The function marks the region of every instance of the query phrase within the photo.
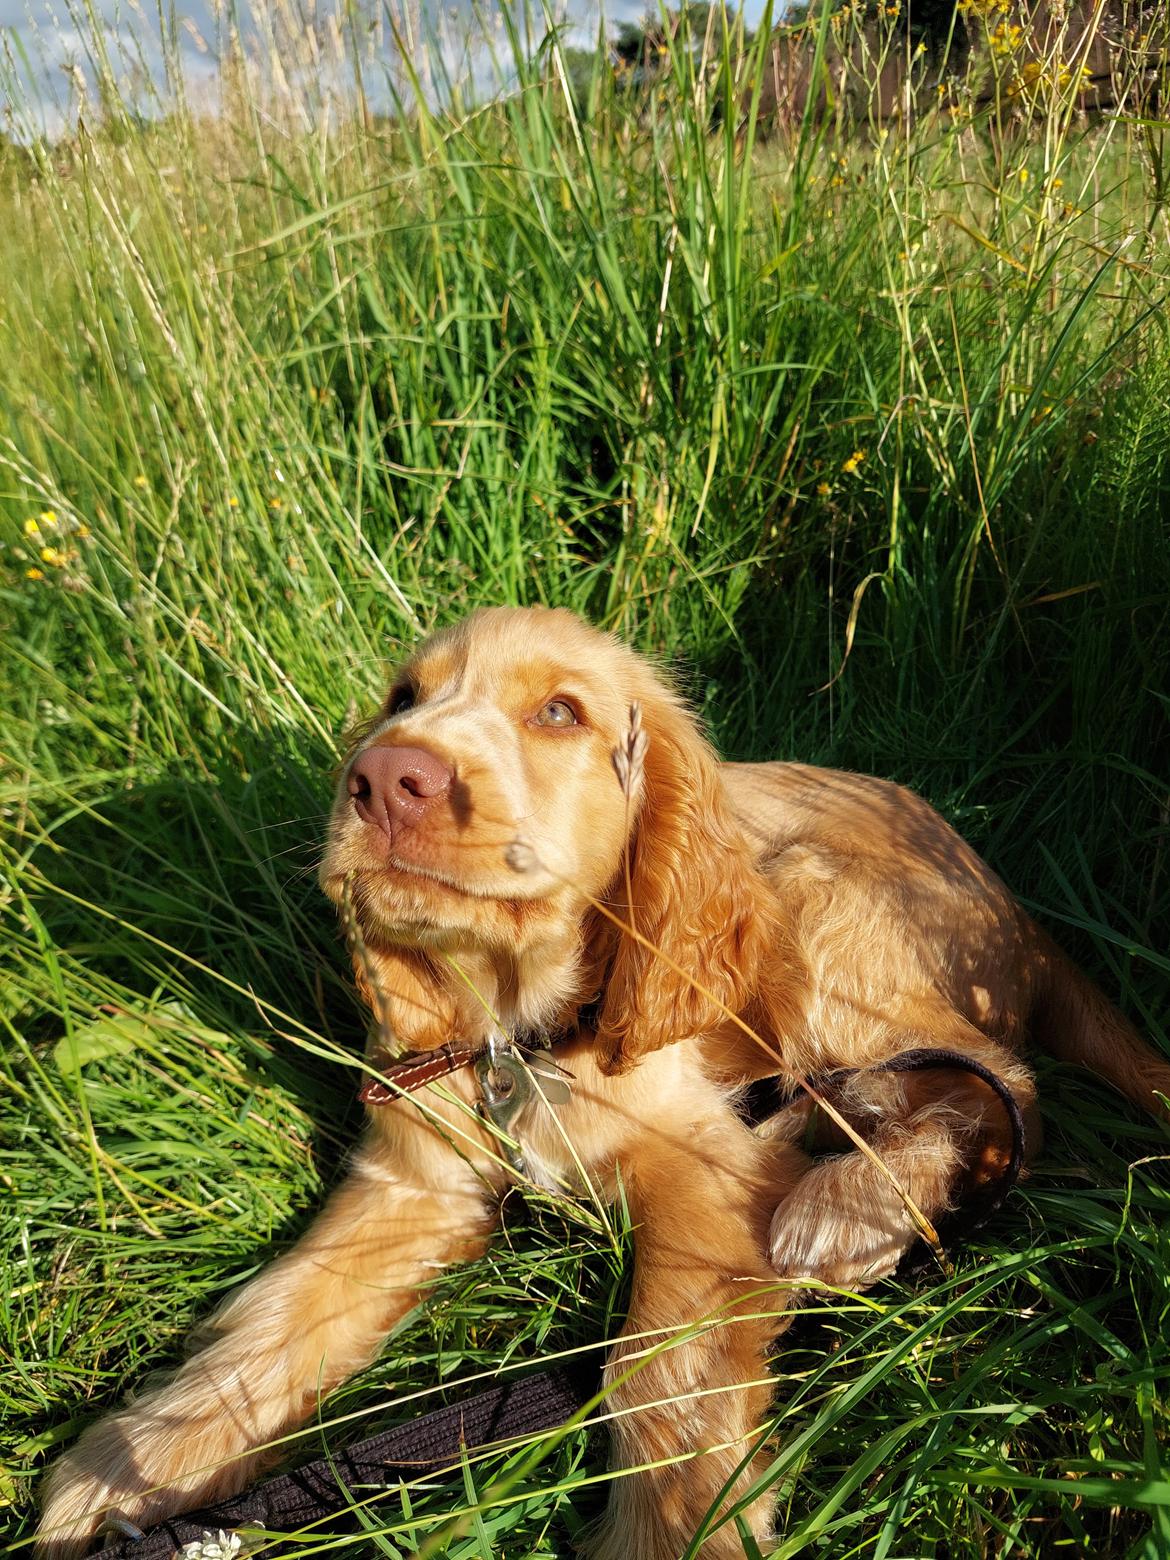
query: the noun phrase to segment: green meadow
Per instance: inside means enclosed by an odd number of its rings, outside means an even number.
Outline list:
[[[477,99],[424,73],[408,49],[379,100],[364,42],[341,26],[324,42],[272,26],[270,57],[223,56],[215,114],[172,78],[142,115],[100,70],[76,129],[0,151],[0,833],[3,975],[0,991],[0,1532],[28,1538],[39,1473],[88,1421],[180,1356],[190,1325],[297,1236],[338,1176],[361,1123],[354,1096],[365,1027],[333,916],[313,877],[343,731],[419,637],[482,603],[564,603],[671,666],[725,756],[794,758],[888,775],[925,793],[1161,1048],[1170,1045],[1170,255],[1168,122],[1129,111],[1087,121],[1054,89],[1032,112],[962,94],[902,125],[817,116],[772,132],[752,112],[767,58],[714,16],[700,59],[681,34],[640,87],[508,19],[487,31],[504,86]],[[812,1305],[776,1354],[771,1469],[782,1555],[899,1560],[1081,1555],[1152,1560],[1170,1553],[1170,1268],[1168,1135],[1090,1078],[1040,1058],[1046,1140],[1030,1174],[998,1217],[938,1272]],[[516,1197],[488,1257],[446,1277],[369,1371],[327,1401],[290,1456],[364,1435],[499,1365],[603,1343],[623,1317],[632,1237],[620,1211]],[[297,1553],[565,1559],[605,1499],[606,1438],[577,1432],[554,1444],[517,1483],[500,1456],[395,1492],[348,1523],[302,1536]],[[329,96],[313,43],[348,72],[346,94]]]

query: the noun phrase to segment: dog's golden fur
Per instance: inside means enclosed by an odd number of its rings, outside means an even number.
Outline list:
[[[890,1272],[914,1236],[900,1193],[858,1150],[812,1164],[804,1153],[799,1102],[754,1135],[733,1111],[734,1089],[767,1073],[786,1079],[877,1063],[913,1045],[964,1050],[1012,1087],[1035,1131],[1034,1083],[1020,1049],[1029,1036],[1090,1067],[1148,1109],[1170,1088],[1170,1071],[1024,914],[995,876],[923,801],[890,783],[790,764],[720,765],[680,701],[642,658],[564,611],[483,611],[424,645],[396,680],[397,695],[355,745],[424,748],[454,771],[450,792],[394,837],[356,815],[342,773],[320,880],[335,902],[348,879],[368,954],[357,974],[380,1017],[370,1061],[386,1060],[380,1033],[411,1049],[486,1038],[494,1014],[506,1029],[559,1031],[575,1084],[567,1106],[534,1105],[518,1127],[530,1163],[542,1178],[626,1191],[638,1229],[630,1317],[609,1364],[615,1467],[652,1469],[617,1478],[591,1552],[600,1560],[675,1560],[709,1510],[750,1482],[754,1434],[769,1396],[764,1354],[806,1278],[857,1287]],[[475,1082],[467,1070],[417,1096],[374,1108],[351,1174],[304,1239],[219,1311],[212,1341],[166,1385],[91,1428],[51,1474],[41,1552],[74,1555],[111,1511],[142,1524],[238,1490],[271,1458],[268,1445],[313,1414],[320,1397],[365,1363],[442,1267],[484,1249],[509,1172],[471,1106]],[[856,1081],[848,1111],[927,1217],[945,1210],[965,1177],[992,1173],[1008,1150],[1002,1110],[984,1084],[955,1072]],[[610,765],[637,701],[648,738],[643,774],[627,798]],[[743,1553],[733,1524],[715,1522],[701,1553],[710,1560]],[[536,718],[551,700],[570,704],[576,723],[550,726]],[[759,1499],[746,1515],[761,1539],[768,1533],[768,1501]],[[599,901],[639,933],[630,937],[598,910]],[[577,1027],[580,1012],[596,1002],[596,1031]]]

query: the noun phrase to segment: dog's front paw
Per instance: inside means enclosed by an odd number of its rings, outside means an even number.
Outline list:
[[[42,1519],[36,1542],[39,1560],[73,1560],[115,1518],[145,1529],[179,1512],[234,1494],[247,1483],[263,1460],[254,1450],[241,1451],[231,1417],[222,1401],[197,1411],[189,1402],[177,1397],[146,1399],[91,1426],[73,1449],[51,1469],[44,1494]]]
[[[49,1477],[36,1542],[37,1560],[71,1560],[83,1554],[105,1527],[118,1519],[140,1525],[146,1521],[148,1504],[134,1476],[132,1463],[118,1453],[116,1433],[111,1444],[94,1448],[84,1442],[57,1463]]]
[[[914,1228],[902,1200],[888,1182],[875,1183],[871,1175],[859,1174],[853,1156],[819,1164],[806,1174],[772,1217],[769,1257],[778,1275],[787,1279],[810,1279],[837,1288],[853,1290],[865,1288],[891,1275],[914,1239]]]

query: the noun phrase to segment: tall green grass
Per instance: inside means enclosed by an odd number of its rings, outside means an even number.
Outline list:
[[[716,16],[699,67],[681,39],[646,92],[632,94],[601,65],[584,85],[539,17],[488,33],[505,90],[477,103],[408,50],[391,73],[397,113],[378,114],[372,61],[340,40],[358,85],[334,98],[282,12],[259,59],[224,52],[221,113],[199,114],[173,78],[142,117],[107,80],[71,136],[4,159],[0,256],[0,554],[5,972],[3,987],[3,1484],[14,1541],[26,1533],[35,1475],[84,1423],[179,1351],[189,1324],[301,1229],[358,1130],[352,1065],[365,1028],[313,870],[340,730],[419,635],[484,601],[565,602],[673,664],[725,753],[794,757],[876,771],[915,785],[942,807],[1153,1038],[1165,1045],[1169,910],[1170,360],[1163,309],[1170,269],[1158,123],[1083,123],[1054,96],[1038,124],[961,99],[904,127],[818,122],[769,138],[750,111],[767,59]],[[1170,1488],[1165,1471],[1168,1272],[1166,1136],[1084,1078],[1042,1064],[1048,1143],[1030,1179],[945,1283],[888,1284],[860,1300],[830,1298],[795,1330],[778,1356],[773,1464],[786,1556],[1162,1555],[1170,1544]],[[488,1259],[443,1281],[438,1297],[321,1416],[364,1431],[407,1393],[613,1334],[621,1317],[623,1251],[589,1213],[553,1205],[514,1211]],[[449,1543],[452,1556],[564,1556],[604,1496],[604,1439],[573,1436]],[[408,1554],[490,1489],[491,1463],[368,1511],[360,1553]]]

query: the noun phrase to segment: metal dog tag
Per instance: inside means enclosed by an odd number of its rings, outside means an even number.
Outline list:
[[[570,1074],[544,1054],[538,1054],[528,1060],[528,1066],[536,1089],[548,1106],[560,1106],[568,1103],[571,1097]]]

